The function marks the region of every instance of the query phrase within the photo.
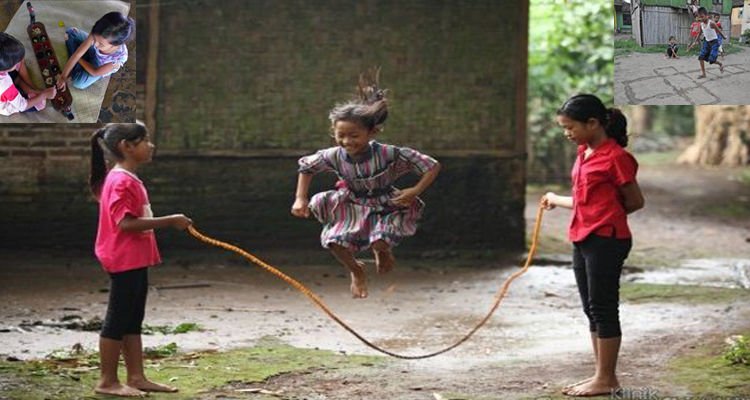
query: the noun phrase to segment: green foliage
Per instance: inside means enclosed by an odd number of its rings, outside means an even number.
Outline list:
[[[533,0],[530,7],[529,65],[529,94],[528,99],[529,115],[530,174],[532,180],[549,181],[566,179],[575,148],[565,140],[555,121],[556,110],[571,95],[584,92],[596,94],[606,104],[613,104],[613,57],[612,36],[614,28],[611,3],[580,0]]]
[[[170,357],[176,355],[178,348],[176,342],[172,342],[166,345],[151,347],[147,347],[143,350],[145,357],[152,358],[159,358]]]
[[[143,334],[152,334],[156,333],[167,334],[180,334],[187,333],[193,331],[203,331],[203,328],[197,323],[188,322],[186,323],[182,323],[176,326],[166,325],[155,325],[155,326],[144,324],[142,331]]]
[[[742,40],[743,38],[742,42],[746,45],[750,45],[750,29],[747,29],[741,34]]]
[[[732,343],[724,353],[723,358],[733,364],[742,364],[750,366],[750,336],[739,335],[733,339]]]
[[[649,45],[642,47],[637,44],[633,38],[626,39],[618,39],[614,41],[614,46],[615,50],[614,55],[617,57],[633,53],[665,53],[667,48],[666,43],[662,45]],[[686,44],[681,44],[678,51],[678,55],[681,57],[696,57],[699,55],[701,48],[701,43],[694,45],[688,52]],[[729,39],[724,41],[722,45],[725,55],[733,54],[741,51],[737,39]]]

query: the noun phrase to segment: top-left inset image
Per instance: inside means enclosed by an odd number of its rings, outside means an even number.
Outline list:
[[[0,92],[0,123],[99,123],[135,121],[136,76],[135,67],[135,3],[116,0],[34,0],[30,1],[6,1],[0,4]]]

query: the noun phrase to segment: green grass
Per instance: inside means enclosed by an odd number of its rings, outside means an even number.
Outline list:
[[[707,344],[702,345],[686,354],[675,359],[669,364],[669,375],[674,382],[688,388],[691,394],[695,396],[730,396],[747,395],[750,391],[750,366],[743,364],[734,364],[724,359],[722,353],[726,351],[727,345],[715,339]]]
[[[637,303],[654,302],[687,303],[691,304],[712,303],[728,303],[740,300],[750,301],[750,291],[743,289],[718,288],[701,286],[685,285],[651,284],[643,283],[623,283],[620,292],[620,296],[623,301]]]
[[[735,201],[721,204],[715,204],[706,206],[704,210],[707,215],[736,219],[743,219],[750,218],[750,201],[740,202]]]
[[[618,39],[614,41],[615,51],[615,57],[635,53],[661,53],[665,54],[667,48],[666,44],[660,45],[652,45],[641,47],[636,44],[635,39],[632,38],[628,39]],[[735,40],[731,40],[723,42],[723,48],[726,55],[733,54],[741,51],[743,47]],[[694,46],[690,51],[686,51],[687,45],[685,44],[681,44],[677,54],[681,57],[690,56],[695,56],[697,57],[700,52],[700,46],[698,45]]]
[[[376,364],[383,362],[381,357],[361,356],[348,356],[329,351],[295,348],[270,338],[261,340],[258,346],[224,352],[209,352],[180,354],[161,359],[151,359],[146,362],[146,375],[155,381],[169,383],[178,387],[181,391],[176,394],[152,394],[149,398],[178,400],[195,398],[199,393],[219,389],[231,385],[261,382],[270,377],[281,374],[307,371],[313,368],[331,369]],[[84,353],[78,359],[63,361],[49,359],[20,362],[0,361],[0,389],[5,397],[20,400],[33,400],[49,398],[58,400],[77,399],[89,397],[103,399],[111,398],[106,396],[94,396],[93,388],[98,377],[98,353]],[[121,378],[124,380],[124,367],[120,366]]]
[[[675,163],[681,151],[675,150],[671,151],[663,152],[656,152],[640,153],[636,154],[636,156],[640,165],[652,166],[667,165]]]
[[[200,332],[204,330],[199,324],[190,322],[185,323],[181,323],[176,326],[166,325],[150,325],[146,324],[143,326],[142,333],[147,335],[156,333],[167,334],[181,334],[196,331]]]

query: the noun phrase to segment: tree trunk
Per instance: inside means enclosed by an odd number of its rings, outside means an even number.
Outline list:
[[[630,133],[635,136],[640,136],[648,133],[652,127],[653,123],[653,115],[651,107],[640,105],[633,105],[631,108],[631,119],[629,129]]]
[[[748,164],[750,159],[750,106],[745,105],[737,106],[695,106],[695,125],[696,131],[694,143],[685,150],[677,160],[682,163],[704,165],[739,166]]]

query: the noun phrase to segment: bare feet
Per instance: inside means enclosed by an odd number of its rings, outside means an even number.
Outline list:
[[[391,251],[391,247],[388,243],[381,239],[376,241],[372,243],[371,247],[373,251],[376,263],[376,267],[378,274],[384,274],[392,270],[395,263],[395,259]]]
[[[590,377],[582,380],[575,383],[572,383],[565,386],[563,388],[561,391],[563,394],[567,394],[568,391],[575,387],[589,382],[594,379],[594,376]]]
[[[615,377],[614,380],[595,379],[596,378],[589,381],[573,387],[564,392],[565,395],[572,396],[588,397],[592,396],[609,395],[620,389],[619,383]]]
[[[351,287],[350,285],[352,296],[355,298],[366,298],[368,294],[366,283],[365,265],[362,261],[356,260],[356,263],[359,268],[351,271]]]
[[[104,384],[101,382],[94,389],[95,393],[115,396],[122,397],[145,397],[147,393],[127,385],[123,385],[118,382],[113,384]]]
[[[723,64],[720,64],[720,72],[722,73],[724,72],[724,68]]]
[[[697,79],[701,79],[706,78],[706,75],[704,74],[699,76],[698,75]]]
[[[145,392],[164,392],[173,393],[179,390],[175,387],[170,386],[149,381],[147,378],[142,380],[129,380],[127,385],[131,387],[136,388]]]

